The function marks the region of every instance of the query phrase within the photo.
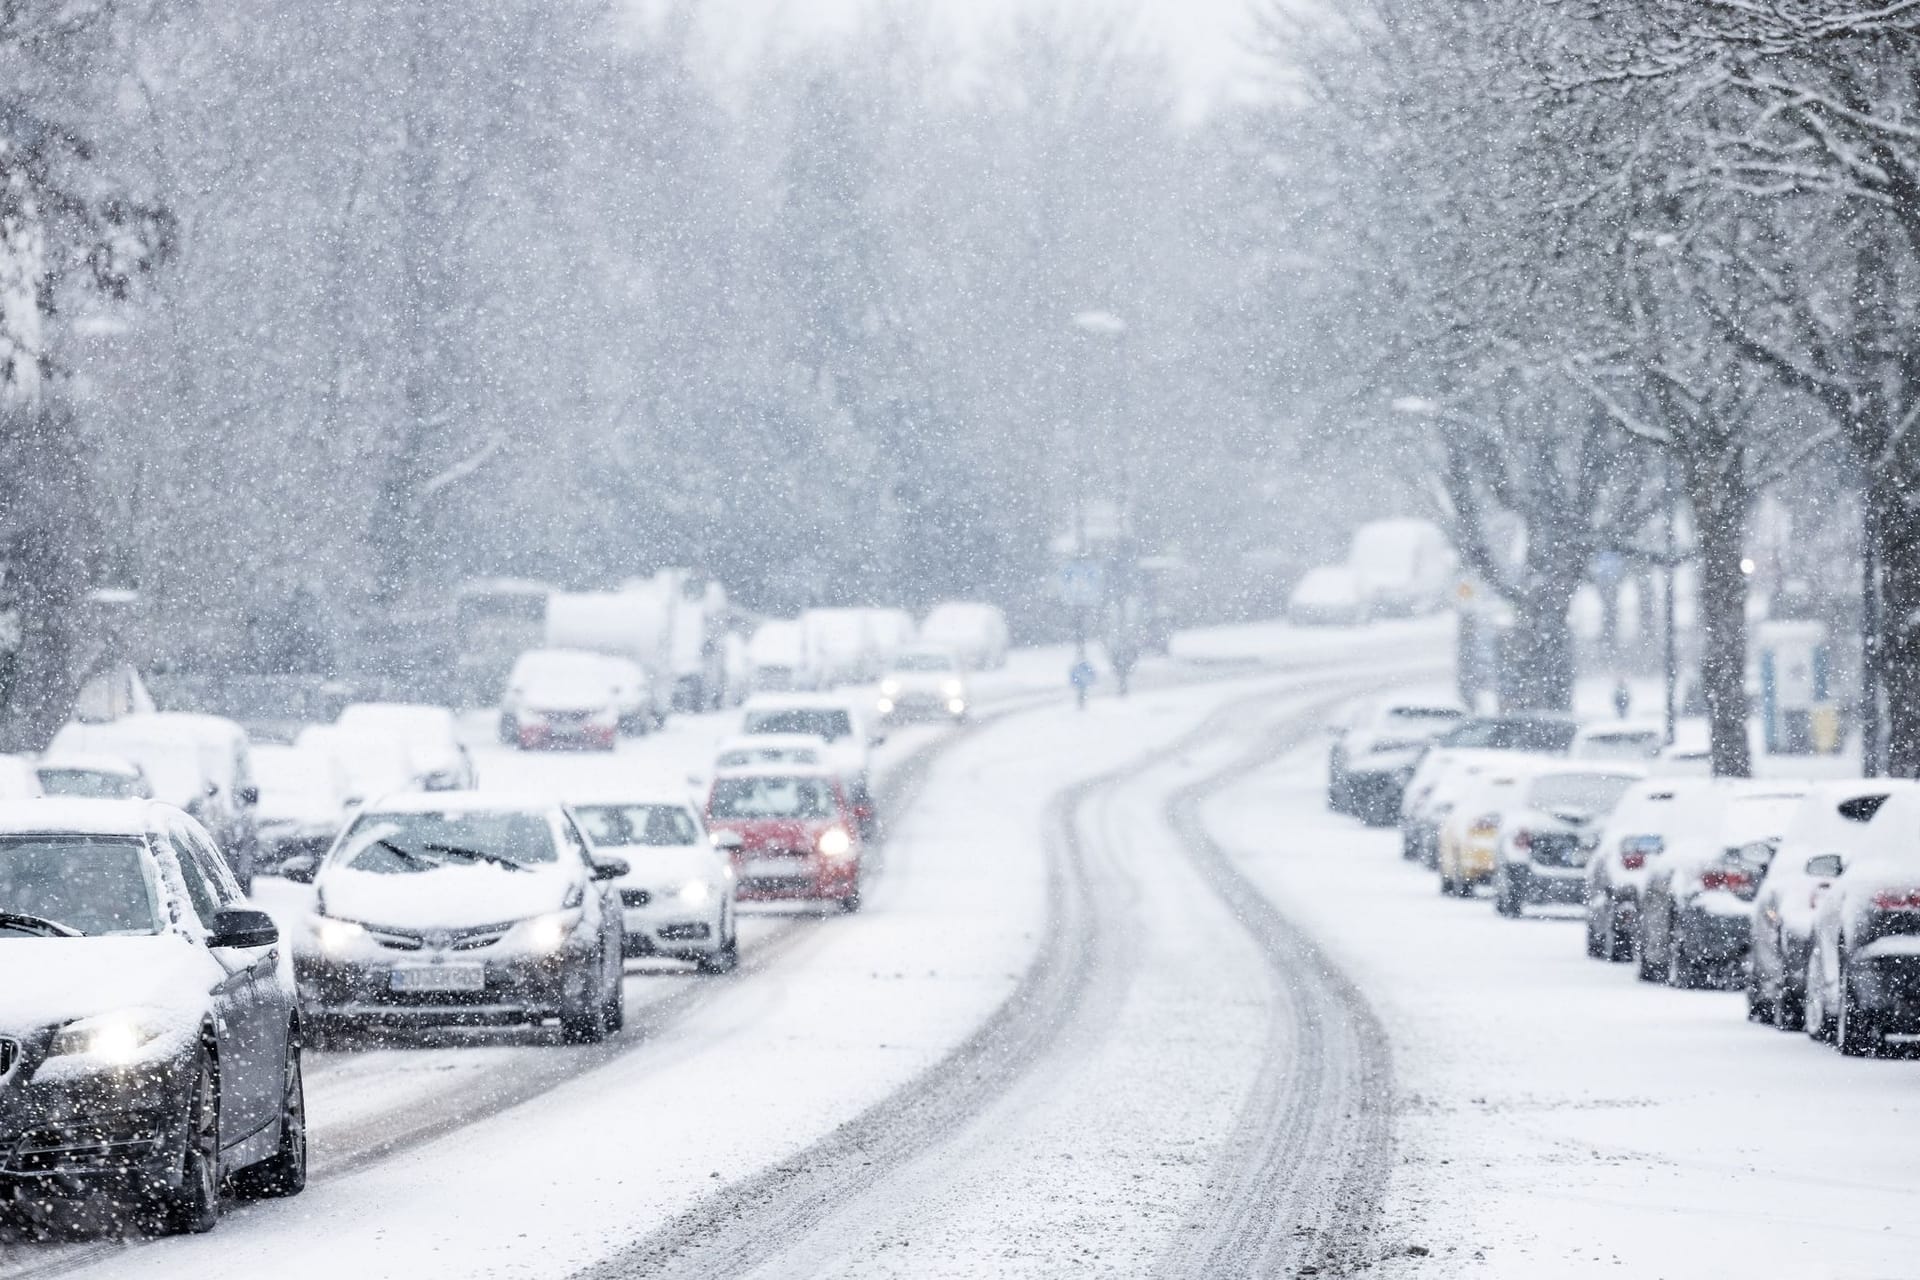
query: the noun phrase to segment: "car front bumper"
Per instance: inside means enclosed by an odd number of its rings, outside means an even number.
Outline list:
[[[522,749],[554,749],[568,747],[610,749],[617,744],[617,722],[584,720],[557,720],[526,716],[516,720],[516,740]]]
[[[1526,902],[1536,904],[1580,905],[1585,901],[1588,887],[1584,869],[1576,868],[1542,867],[1532,863],[1511,862],[1504,865],[1506,876]]]
[[[1748,956],[1751,945],[1752,917],[1750,905],[1730,899],[1737,907],[1715,900],[1694,902],[1681,906],[1675,914],[1674,925],[1686,955],[1702,961],[1729,964],[1742,961]]]
[[[739,900],[763,902],[845,899],[857,892],[859,883],[859,862],[857,858],[829,859],[817,854],[784,858],[756,857],[743,860],[737,867],[736,893]]]
[[[0,1194],[29,1201],[92,1191],[136,1198],[179,1185],[186,1138],[187,1101],[195,1075],[191,1040],[125,1067],[90,1070],[46,1069],[45,1038],[36,1043],[22,1043],[18,1061],[0,1082]]]
[[[681,906],[673,896],[645,891],[648,900],[637,905],[632,903],[633,891],[622,890],[625,953],[629,958],[655,955],[686,959],[710,955],[722,950],[725,944],[725,902],[717,896],[711,904],[695,907]]]
[[[463,1025],[499,1025],[543,1021],[560,1017],[567,1004],[584,1002],[592,977],[582,962],[586,944],[575,941],[556,953],[538,956],[527,954],[478,960],[456,952],[437,962],[446,966],[478,967],[483,971],[482,985],[472,990],[394,990],[392,976],[396,970],[436,967],[434,962],[399,962],[383,959],[336,959],[307,952],[295,953],[295,970],[302,1006],[308,1018],[318,1023],[402,1026]]]

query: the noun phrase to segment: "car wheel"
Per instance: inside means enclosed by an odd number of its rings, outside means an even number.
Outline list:
[[[580,975],[580,994],[563,1008],[561,1023],[563,1039],[570,1044],[596,1044],[604,1040],[609,1032],[606,1001],[600,990],[604,982],[605,960],[597,955],[590,960],[587,972]]]
[[[1673,988],[1690,990],[1703,986],[1704,976],[1701,966],[1686,953],[1682,938],[1674,923],[1670,921],[1667,929],[1666,984]]]
[[[1877,1020],[1861,1008],[1843,959],[1840,997],[1834,1033],[1834,1040],[1841,1053],[1853,1057],[1878,1056],[1884,1047],[1884,1037]]]
[[[1766,993],[1757,965],[1750,960],[1746,984],[1746,1005],[1748,1021],[1769,1024],[1774,1021],[1776,1001]]]
[[[1809,958],[1803,1019],[1805,1032],[1817,1041],[1830,1042],[1834,1035],[1834,1018],[1826,1006],[1824,982],[1820,972],[1820,961],[1817,946]]]
[[[182,1153],[180,1185],[162,1191],[159,1200],[159,1224],[162,1234],[201,1234],[214,1228],[220,1213],[219,1157],[220,1147],[219,1108],[219,1077],[212,1054],[203,1046],[197,1057],[195,1077],[189,1093],[184,1119],[185,1139]]]
[[[721,946],[714,951],[697,958],[696,965],[702,973],[710,975],[721,975],[729,973],[737,968],[739,956],[737,932],[730,932]]]
[[[1511,918],[1519,918],[1523,913],[1523,904],[1510,878],[1503,869],[1495,875],[1495,909],[1498,914]]]
[[[1783,976],[1773,1003],[1772,1022],[1775,1027],[1783,1031],[1800,1031],[1805,1029],[1805,1009],[1801,996],[1788,985]]]
[[[1649,944],[1648,929],[1644,918],[1636,929],[1632,939],[1632,955],[1636,965],[1637,977],[1642,981],[1651,983],[1661,981],[1664,977],[1663,967],[1653,958]]]
[[[857,886],[849,894],[839,899],[838,904],[841,911],[846,914],[850,914],[860,911],[862,904],[862,898],[860,890]]]
[[[617,1033],[623,1030],[625,1022],[625,1006],[624,983],[622,978],[616,978],[603,1007],[603,1017],[608,1033]]]
[[[287,1050],[283,1087],[283,1111],[279,1146],[272,1157],[235,1175],[233,1180],[238,1193],[254,1198],[277,1198],[295,1195],[305,1188],[307,1177],[307,1134],[301,1053],[299,1044],[290,1040]]]

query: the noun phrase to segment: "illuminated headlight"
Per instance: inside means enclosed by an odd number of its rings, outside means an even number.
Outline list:
[[[966,703],[961,698],[953,698],[948,701],[946,706],[949,713],[955,715],[960,715],[964,713],[966,709]]]
[[[526,935],[529,945],[539,953],[548,954],[558,951],[563,947],[582,917],[578,910],[566,910],[533,918],[526,922]]]
[[[331,954],[338,954],[354,949],[366,939],[367,931],[362,925],[349,921],[317,916],[314,921],[315,934],[321,950]]]
[[[895,703],[891,698],[883,697],[878,700],[876,704],[877,711],[883,715],[890,714],[895,708]]]
[[[852,842],[848,831],[840,827],[832,827],[822,832],[817,841],[817,849],[824,856],[831,858],[841,858],[851,854]]]
[[[67,1024],[56,1031],[49,1050],[49,1057],[85,1055],[112,1065],[125,1065],[139,1058],[145,1048],[165,1032],[167,1025],[154,1011],[134,1009],[83,1018]]]
[[[896,698],[902,689],[899,680],[888,678],[881,683],[880,689],[885,698],[889,699]]]
[[[675,896],[680,905],[688,907],[700,907],[706,905],[713,897],[713,888],[706,880],[689,881],[681,886]]]
[[[965,691],[961,682],[955,678],[944,681],[941,687],[945,696],[950,699],[960,699]]]

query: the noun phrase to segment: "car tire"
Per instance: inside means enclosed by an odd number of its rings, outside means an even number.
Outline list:
[[[163,1190],[158,1197],[158,1226],[161,1234],[199,1234],[212,1230],[220,1215],[220,1176],[219,1075],[213,1054],[204,1045],[196,1056],[195,1077],[189,1093],[184,1121],[185,1139],[181,1155],[181,1178],[179,1186]]]
[[[1608,958],[1610,942],[1601,932],[1599,915],[1590,904],[1587,909],[1585,924],[1585,944],[1587,957],[1598,960]]]
[[[1662,967],[1651,957],[1645,922],[1643,920],[1633,936],[1632,945],[1632,954],[1638,979],[1644,982],[1653,983],[1662,981],[1666,977]]]
[[[713,951],[697,958],[696,964],[700,972],[707,975],[718,976],[733,972],[738,967],[739,955],[737,932],[731,932],[720,947]]]
[[[605,969],[604,957],[597,955],[592,959],[590,973],[584,976],[594,980],[582,982],[583,991],[578,1003],[564,1008],[561,1017],[562,1039],[568,1044],[583,1045],[597,1044],[605,1040],[609,1032],[606,998],[597,990]]]
[[[1495,877],[1495,909],[1498,914],[1510,918],[1520,918],[1524,910],[1524,904],[1510,878],[1502,869]]]
[[[248,1198],[283,1198],[301,1193],[307,1182],[307,1133],[300,1045],[291,1039],[287,1047],[280,1142],[274,1155],[267,1160],[239,1172],[233,1178],[235,1190]]]
[[[1861,1009],[1843,960],[1840,999],[1834,1029],[1834,1043],[1842,1054],[1852,1057],[1878,1057],[1884,1049],[1885,1039],[1877,1019]]]
[[[1817,948],[1809,958],[1803,1019],[1804,1030],[1811,1039],[1823,1042],[1830,1042],[1834,1039],[1835,1021],[1833,1013],[1826,1008],[1823,980],[1819,971],[1819,958]]]
[[[856,887],[847,895],[838,900],[838,906],[843,914],[851,914],[856,913],[861,909],[862,903],[861,891]]]
[[[1665,978],[1667,986],[1682,990],[1695,990],[1705,985],[1705,974],[1702,966],[1687,954],[1680,934],[1673,922],[1669,922],[1667,933],[1666,964]]]
[[[1790,989],[1783,980],[1772,1005],[1772,1024],[1781,1031],[1797,1032],[1805,1030],[1805,1009],[1801,997]]]
[[[1765,992],[1756,964],[1749,963],[1745,992],[1747,1017],[1749,1021],[1771,1025],[1775,1019],[1776,1001]]]
[[[1401,855],[1404,861],[1414,862],[1419,860],[1419,850],[1417,842],[1411,833],[1402,827],[1401,840]]]

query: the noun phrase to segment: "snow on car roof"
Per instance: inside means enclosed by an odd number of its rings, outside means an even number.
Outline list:
[[[130,778],[141,776],[141,768],[125,757],[100,752],[61,752],[44,755],[36,764],[36,768],[70,770],[112,774]]]
[[[209,739],[230,740],[245,734],[236,722],[226,717],[200,713],[178,712],[139,712],[103,723],[83,725],[87,738],[118,739],[136,741],[157,741],[167,737],[188,738],[198,741]]]
[[[605,787],[567,793],[563,804],[572,809],[645,805],[670,806],[692,810],[696,807],[686,783],[682,781],[677,786],[665,784],[647,784],[623,787]]]
[[[790,762],[756,762],[751,764],[721,768],[716,771],[715,778],[733,778],[763,776],[776,777],[799,777],[836,779],[840,776],[837,770],[825,764],[801,764]]]
[[[180,812],[171,806],[145,799],[103,799],[49,798],[0,803],[0,834],[68,834],[142,836],[154,830],[162,816]]]
[[[715,748],[717,754],[732,750],[744,750],[761,751],[787,748],[796,749],[820,749],[827,741],[819,735],[802,733],[782,732],[758,734],[735,734],[722,739]]]
[[[370,814],[396,814],[446,812],[479,812],[552,810],[560,807],[560,802],[552,793],[502,791],[451,791],[394,793],[367,805],[362,812]]]
[[[794,692],[790,693],[761,693],[749,697],[742,707],[744,711],[776,710],[785,708],[814,709],[856,710],[860,704],[856,699],[845,694],[832,692]]]
[[[1648,771],[1646,765],[1630,761],[1569,759],[1557,757],[1542,758],[1534,771],[1535,778],[1572,775],[1577,776],[1602,776],[1641,779],[1647,776]]]

